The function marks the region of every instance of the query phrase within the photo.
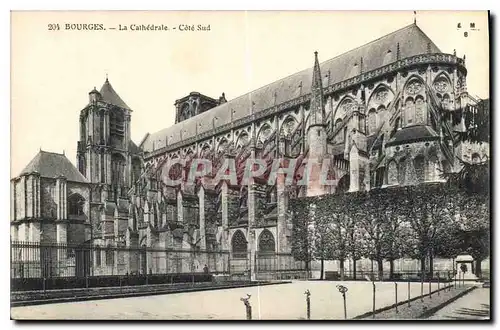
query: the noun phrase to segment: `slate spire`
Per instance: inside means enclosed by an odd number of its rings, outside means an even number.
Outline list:
[[[101,88],[100,93],[104,102],[118,106],[122,108],[130,110],[130,109],[126,103],[124,102],[113,88],[110,83],[106,74],[106,78],[105,82]]]
[[[315,55],[315,61],[313,71],[313,77],[311,89],[310,119],[310,126],[317,125],[323,125],[324,111],[324,103],[323,92],[322,79],[318,57],[318,53],[316,50]]]

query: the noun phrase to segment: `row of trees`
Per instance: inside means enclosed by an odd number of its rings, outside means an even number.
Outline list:
[[[452,258],[464,253],[470,254],[476,262],[476,275],[481,276],[481,262],[489,256],[489,225],[490,221],[488,185],[489,181],[487,164],[481,164],[447,179],[449,183],[429,184],[381,189],[338,195],[328,195],[298,199],[291,203],[291,210],[294,221],[292,247],[292,252],[297,259],[305,261],[307,266],[311,260],[320,260],[323,269],[324,260],[339,260],[341,276],[344,272],[344,261],[349,260],[356,261],[363,257],[368,258],[377,263],[380,278],[382,277],[383,261],[389,261],[391,278],[394,272],[394,261],[402,257],[408,257],[421,260],[421,273],[433,272],[433,259],[437,257]],[[429,260],[429,269],[426,269],[426,260]],[[355,277],[356,270],[353,262],[353,272]],[[478,184],[483,186],[477,190]]]

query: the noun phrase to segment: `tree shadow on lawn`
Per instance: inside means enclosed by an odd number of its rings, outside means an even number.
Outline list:
[[[481,304],[482,309],[462,308],[461,308],[453,312],[455,314],[462,315],[464,316],[446,316],[447,319],[455,319],[459,320],[474,319],[486,319],[490,317],[490,308],[489,304]]]

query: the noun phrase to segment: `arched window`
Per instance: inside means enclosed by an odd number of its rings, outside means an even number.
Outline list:
[[[136,183],[139,179],[141,174],[141,162],[138,158],[134,158],[132,161],[132,183]]]
[[[262,125],[258,134],[257,142],[258,141],[262,141],[260,142],[265,143],[269,138],[272,134],[272,129],[270,125],[266,123],[267,124]]]
[[[95,249],[95,261],[96,267],[102,266],[101,265],[101,249],[99,245],[97,245]]]
[[[412,97],[408,97],[405,102],[406,125],[410,125],[414,124],[415,120],[415,103]]]
[[[123,139],[125,134],[125,124],[124,115],[122,111],[118,109],[113,109],[110,113],[110,135],[114,138],[116,142],[120,141],[120,143]]]
[[[105,183],[106,181],[106,176],[105,163],[106,165],[105,159],[105,155],[103,150],[102,153],[100,155],[100,181],[101,183]]]
[[[377,117],[376,110],[373,108],[369,110],[368,117],[368,135],[375,133],[376,129],[376,125]]]
[[[415,123],[418,124],[425,124],[426,122],[425,117],[426,119],[425,112],[425,103],[423,97],[419,95],[419,96],[416,97],[415,106]]]
[[[350,183],[350,178],[349,174],[345,174],[347,175],[342,176],[339,181],[335,189],[335,193],[337,194],[341,194],[349,191]]]
[[[416,174],[417,182],[419,183],[424,182],[425,178],[425,160],[423,156],[416,156],[414,160],[414,166]]]
[[[232,245],[233,258],[247,258],[247,241],[243,233],[239,230],[237,231],[236,231],[232,238],[231,247]]]
[[[243,132],[238,136],[237,146],[246,146],[248,144],[249,138],[247,133]],[[207,146],[206,148],[208,148]]]
[[[281,135],[285,135],[283,136],[289,137],[292,133],[297,123],[295,119],[291,116],[289,116],[283,123],[281,126],[280,136]]]
[[[112,179],[112,183],[115,185],[123,185],[124,183],[124,179],[125,159],[122,155],[118,154],[113,154],[112,157],[111,161]]]
[[[441,103],[443,109],[448,110],[450,109],[450,96],[448,94],[444,94],[442,98]]]
[[[265,229],[260,235],[259,237],[258,246],[259,253],[270,254],[274,254],[275,252],[275,240],[273,234],[267,229]]]
[[[184,120],[188,118],[189,118],[189,105],[188,103],[184,103],[181,108],[180,112],[179,113],[179,122]]]
[[[87,139],[86,132],[86,127],[85,122],[84,120],[83,122],[81,118],[80,125],[80,141],[82,141],[82,143],[86,144]]]
[[[109,266],[113,266],[114,264],[114,251],[111,246],[112,245],[108,245],[106,251],[106,265]]]
[[[85,199],[80,195],[75,193],[75,194],[70,195],[68,198],[68,211],[69,215],[79,216],[84,214],[84,210]]]
[[[377,187],[381,187],[384,183],[384,179],[385,167],[380,167],[376,170],[375,175],[374,186]]]
[[[79,157],[79,162],[78,164],[79,168],[78,168],[81,174],[86,175],[86,159],[82,156]]]
[[[150,184],[150,189],[153,190],[157,190],[158,188],[158,179],[156,175],[154,174],[149,178]]]
[[[389,164],[388,169],[388,183],[389,185],[393,185],[398,184],[398,170],[397,165],[395,161],[391,161]]]
[[[105,116],[104,111],[101,111],[99,114],[99,128],[100,144],[104,145],[106,141],[105,142],[104,129],[104,118]]]

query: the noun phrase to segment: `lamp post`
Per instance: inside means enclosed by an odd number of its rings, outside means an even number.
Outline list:
[[[306,308],[307,320],[310,320],[310,295],[311,295],[309,290],[306,290],[304,294],[306,295]]]
[[[240,298],[240,300],[244,303],[246,310],[246,316],[247,320],[251,320],[252,318],[252,310],[251,306],[249,302],[251,295],[247,294],[247,298]]]
[[[346,301],[346,293],[348,290],[348,288],[342,285],[337,285],[336,287],[342,295],[343,299],[344,307],[344,318],[347,319]]]
[[[437,279],[437,283],[438,287],[437,288],[437,293],[439,297],[440,294],[440,290],[439,292],[440,288],[440,283],[439,272],[436,272]]]
[[[372,317],[375,318],[375,314],[376,298],[376,286],[374,282],[372,282],[373,297],[372,302]]]
[[[394,283],[395,287],[395,312],[398,313],[398,300],[397,293],[398,283],[396,282]]]
[[[410,288],[410,281],[408,277],[407,289],[408,293],[408,307],[410,307],[410,301],[411,297]]]

